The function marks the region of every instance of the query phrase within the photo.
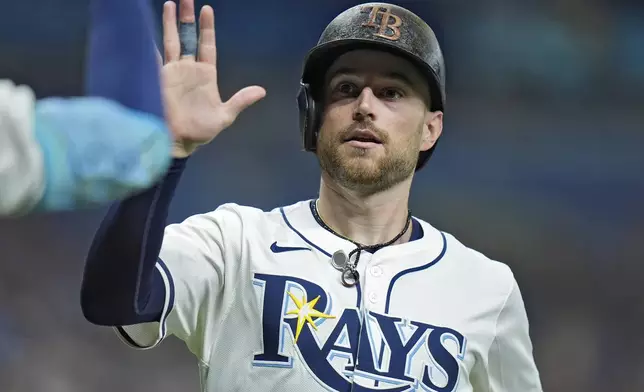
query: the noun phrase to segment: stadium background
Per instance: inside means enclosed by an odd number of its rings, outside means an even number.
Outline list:
[[[412,199],[413,212],[439,228],[452,233],[468,245],[511,265],[522,288],[530,318],[536,358],[547,392],[644,391],[644,285],[644,115],[644,7],[633,2],[610,0],[418,0],[400,2],[426,19],[434,27],[442,43],[447,63],[448,103],[444,135],[435,156],[416,179]],[[85,253],[104,209],[0,222],[0,391],[10,392],[198,391],[196,362],[179,341],[172,339],[153,351],[137,352],[123,346],[109,329],[92,326],[83,320],[79,305],[79,285]],[[233,127],[193,157],[176,196],[169,219],[174,222],[229,201],[269,208],[317,195],[318,171],[315,157],[301,151],[296,119],[295,96],[302,58],[334,15],[358,1],[336,0],[220,1],[210,1],[216,10],[221,92],[226,97],[245,85],[256,83],[267,87],[267,98],[243,114]],[[81,93],[87,0],[24,0],[3,2],[0,11],[0,76],[32,85],[40,96]],[[162,2],[154,0],[158,12]]]

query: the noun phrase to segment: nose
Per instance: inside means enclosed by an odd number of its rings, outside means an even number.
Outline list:
[[[374,105],[374,101],[376,98],[371,88],[365,87],[361,92],[356,101],[357,105],[353,117],[354,121],[364,121],[367,119],[371,121],[375,121],[375,114],[373,110]]]

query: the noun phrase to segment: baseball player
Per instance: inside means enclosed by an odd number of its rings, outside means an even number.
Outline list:
[[[90,22],[86,96],[69,98],[54,97],[36,100],[33,90],[27,86],[18,86],[9,80],[0,80],[0,216],[17,216],[40,211],[54,211],[93,206],[121,198],[150,186],[165,173],[170,163],[171,137],[164,120],[159,79],[159,67],[153,36],[152,13],[147,0],[92,0],[90,8]]]
[[[157,187],[112,206],[97,233],[87,257],[81,294],[84,316],[93,324],[113,326],[124,342],[140,350],[155,347],[170,334],[182,339],[198,360],[203,391],[423,391],[530,392],[543,390],[533,356],[527,316],[518,285],[509,267],[461,244],[456,238],[413,216],[407,208],[413,174],[427,163],[441,133],[445,100],[444,64],[439,45],[430,27],[413,13],[396,5],[377,3],[361,4],[343,12],[328,25],[305,60],[298,101],[304,147],[317,155],[322,172],[319,197],[267,211],[231,203],[165,227],[168,208],[182,172],[196,145],[210,141],[265,92],[258,86],[247,88],[226,103],[216,94],[214,14],[208,5],[201,12],[200,42],[196,58],[186,44],[180,53],[173,3],[166,3],[164,11],[166,49],[169,59],[164,69],[177,80],[174,110],[183,110],[181,121],[172,122],[172,130],[183,147],[175,150],[172,168]],[[194,22],[192,0],[181,0],[180,26]],[[213,88],[180,98],[180,93],[205,83]]]

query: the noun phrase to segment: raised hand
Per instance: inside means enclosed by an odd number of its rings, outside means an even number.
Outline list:
[[[219,93],[216,64],[217,60],[215,30],[214,11],[210,6],[204,6],[200,13],[197,51],[190,53],[190,41],[185,39],[183,53],[176,16],[176,2],[169,1],[164,4],[163,15],[163,37],[165,60],[161,72],[167,120],[175,139],[173,154],[176,158],[190,155],[200,145],[208,143],[222,131],[231,125],[242,111],[264,97],[267,92],[260,86],[249,86],[241,89],[228,100],[224,102]],[[182,24],[195,24],[194,0],[180,0],[179,9],[179,19]]]

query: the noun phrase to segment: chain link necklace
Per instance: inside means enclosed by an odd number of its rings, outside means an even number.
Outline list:
[[[356,248],[350,252],[348,256],[341,250],[335,252],[332,257],[332,263],[334,267],[342,272],[341,277],[342,284],[347,287],[351,287],[358,283],[360,276],[357,267],[360,257],[362,251],[369,251],[373,252],[390,245],[394,243],[402,237],[407,231],[411,223],[411,212],[409,209],[407,216],[406,223],[403,229],[393,238],[386,242],[373,245],[364,245],[350,239],[338,233],[328,226],[322,219],[319,214],[317,206],[317,200],[311,200],[310,204],[310,208],[314,218],[319,225],[333,234],[354,244]],[[356,255],[353,264],[351,261],[352,256]]]

